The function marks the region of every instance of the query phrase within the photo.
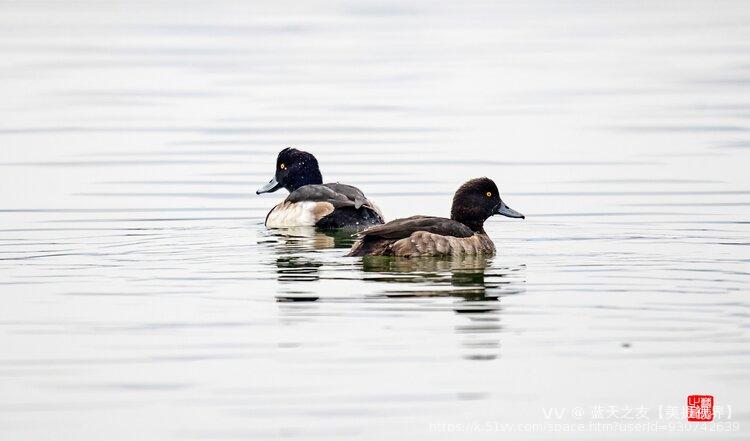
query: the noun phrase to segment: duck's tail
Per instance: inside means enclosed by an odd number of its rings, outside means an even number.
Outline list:
[[[346,256],[351,257],[365,256],[369,255],[376,256],[392,255],[391,249],[392,241],[390,240],[379,238],[364,236],[356,240],[350,251]]]

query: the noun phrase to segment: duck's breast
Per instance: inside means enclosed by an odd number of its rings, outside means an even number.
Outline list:
[[[311,201],[303,201],[299,202],[283,202],[274,207],[268,214],[265,222],[266,226],[273,228],[297,226],[314,226],[321,219],[334,211],[333,205],[329,202]]]

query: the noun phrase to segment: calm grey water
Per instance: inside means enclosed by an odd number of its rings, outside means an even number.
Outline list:
[[[617,439],[746,439],[750,428],[750,197],[750,5],[746,2],[379,2],[26,2],[0,2],[0,436],[3,440],[364,439],[601,439],[588,423],[646,421],[674,425],[657,433],[614,432]],[[256,196],[253,191],[271,177],[277,151],[290,144],[316,153],[326,180],[356,184],[379,204],[389,219],[416,214],[448,215],[452,192],[466,179],[486,175],[496,180],[507,203],[528,216],[526,220],[492,219],[487,228],[500,252],[491,259],[392,261],[343,258],[352,238],[305,230],[269,231],[263,225],[264,214],[286,194]],[[712,394],[731,430],[690,426],[677,411],[691,394]],[[586,423],[587,430],[541,429],[506,435],[503,424]]]

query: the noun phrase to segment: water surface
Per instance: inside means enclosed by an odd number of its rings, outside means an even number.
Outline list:
[[[595,406],[646,407],[651,422],[667,407],[682,406],[689,394],[712,394],[742,428],[736,432],[645,433],[636,438],[745,438],[749,427],[750,259],[750,122],[750,7],[744,2],[335,2],[31,2],[0,4],[0,109],[0,293],[0,433],[3,439],[305,439],[499,439],[492,423],[546,423],[543,409],[581,407],[586,415],[561,422],[590,422]],[[493,217],[486,226],[500,252],[492,258],[390,260],[343,257],[352,237],[306,230],[268,231],[263,216],[284,194],[256,196],[253,191],[271,177],[277,151],[289,145],[315,152],[326,180],[357,184],[392,218],[415,214],[448,215],[452,192],[469,177],[492,176],[508,204],[527,215],[525,222]],[[525,432],[522,439],[601,438],[601,433]],[[459,435],[439,424],[467,425]]]

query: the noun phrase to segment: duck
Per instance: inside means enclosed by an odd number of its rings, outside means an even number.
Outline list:
[[[393,220],[387,223],[366,229],[359,233],[358,237],[347,256],[388,256],[411,257],[434,256],[486,255],[495,254],[495,245],[484,230],[484,222],[492,216],[498,214],[506,217],[525,219],[524,215],[508,207],[500,197],[497,185],[490,178],[482,177],[467,181],[454,193],[450,218],[419,215]]]
[[[271,180],[257,190],[255,194],[271,193],[283,188],[289,191],[288,197],[270,210],[265,219],[265,225],[270,228],[311,226],[321,229],[354,229],[359,230],[384,223],[384,217],[379,208],[365,196],[361,190],[353,186],[339,183],[330,183],[324,184],[317,159],[312,153],[289,147],[280,151],[277,157],[275,174]]]

